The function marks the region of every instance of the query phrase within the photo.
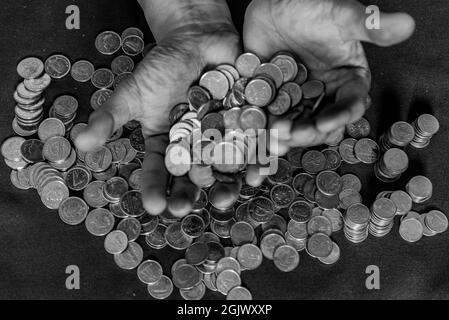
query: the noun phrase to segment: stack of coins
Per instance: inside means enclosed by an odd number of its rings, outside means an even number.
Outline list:
[[[68,95],[62,95],[55,100],[49,112],[49,116],[52,118],[56,118],[63,122],[66,132],[70,131],[73,126],[77,114],[78,104],[77,99],[72,96]]]
[[[29,57],[20,61],[17,67],[17,72],[24,80],[18,84],[15,92],[14,93],[14,99],[17,103],[15,109],[15,117],[12,125],[15,132],[21,136],[30,136],[36,133],[40,122],[44,119],[43,108],[45,101],[44,91],[51,84],[51,77],[46,73],[44,73],[44,64],[39,58],[33,57]]]
[[[373,204],[371,208],[371,214],[370,219],[369,230],[370,234],[378,238],[383,237],[390,233],[394,225],[394,219],[397,210],[396,206],[392,200],[385,198],[381,198],[376,200]]]
[[[392,148],[405,148],[413,139],[415,135],[415,130],[411,124],[401,121],[393,124],[387,132],[381,136],[379,140],[379,144],[383,153]]]
[[[370,219],[370,211],[365,205],[361,204],[354,204],[347,209],[346,214],[344,220],[344,232],[345,236],[349,241],[357,244],[362,242],[366,240],[368,236],[369,232],[368,228]]]
[[[414,129],[416,134],[410,144],[415,148],[422,149],[429,145],[432,138],[439,130],[440,126],[438,121],[433,115],[427,114],[422,114],[418,119],[413,122]]]
[[[387,151],[380,159],[376,164],[374,170],[376,177],[383,182],[390,183],[398,180],[404,172],[408,169],[409,163],[408,157],[406,153],[400,149],[392,148]]]
[[[419,204],[425,202],[431,198],[433,193],[433,186],[431,181],[427,178],[423,176],[416,176],[410,180],[406,186],[406,190],[412,199],[414,203]]]

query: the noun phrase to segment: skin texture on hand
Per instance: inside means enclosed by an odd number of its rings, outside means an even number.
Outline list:
[[[307,67],[310,73],[308,78],[322,80],[326,86],[326,94],[335,98],[335,103],[327,106],[310,118],[300,118],[293,121],[283,118],[275,118],[270,121],[272,136],[277,143],[269,144],[270,151],[281,156],[286,154],[291,147],[320,145],[331,136],[344,130],[345,125],[356,121],[362,117],[370,103],[369,92],[371,84],[371,74],[361,41],[369,42],[381,46],[388,46],[402,42],[413,34],[415,27],[414,19],[405,13],[380,13],[380,30],[368,30],[364,24],[368,17],[365,6],[354,0],[253,0],[246,13],[243,37],[246,51],[252,52],[265,59],[269,59],[278,51],[288,51],[294,53]],[[259,186],[265,178],[257,174],[258,170],[257,166],[248,168],[247,183],[253,186]]]
[[[336,103],[327,107],[310,120],[299,120],[295,122],[282,119],[273,122],[273,127],[279,131],[280,146],[276,146],[281,154],[287,152],[289,147],[319,145],[332,133],[350,123],[360,119],[366,110],[371,81],[371,75],[364,51],[360,41],[366,41],[382,46],[392,45],[403,41],[410,37],[414,30],[414,21],[409,15],[400,13],[390,14],[382,13],[380,17],[381,30],[368,30],[364,24],[368,16],[365,12],[365,6],[356,1],[346,0],[253,0],[246,12],[244,32],[245,49],[267,59],[277,52],[284,50],[295,53],[310,71],[310,78],[322,80],[326,85],[326,93],[335,97]]]
[[[233,63],[240,52],[238,35],[233,25],[229,10],[224,0],[142,0],[140,2],[157,41],[157,45],[137,67],[132,76],[118,87],[111,98],[98,110],[91,115],[88,128],[76,139],[76,145],[80,150],[87,151],[94,150],[103,145],[113,132],[131,120],[139,120],[146,143],[146,152],[143,167],[143,186],[142,190],[144,206],[149,213],[157,215],[163,212],[167,206],[174,216],[184,216],[190,212],[193,204],[199,195],[199,190],[190,181],[188,177],[174,178],[170,198],[167,202],[166,196],[168,176],[164,162],[165,152],[168,141],[167,133],[170,127],[168,117],[172,107],[187,100],[187,90],[198,78],[206,67],[226,63]],[[216,197],[227,197],[220,193]]]

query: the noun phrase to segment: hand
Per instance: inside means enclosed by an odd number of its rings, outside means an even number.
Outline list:
[[[233,64],[239,53],[239,38],[233,26],[229,11],[224,0],[209,1],[206,5],[200,0],[172,0],[168,2],[164,0],[143,0],[141,3],[158,44],[138,66],[132,76],[118,87],[110,100],[90,116],[88,128],[76,139],[76,146],[82,151],[91,151],[103,145],[113,132],[131,120],[137,120],[141,123],[146,145],[146,152],[143,167],[144,172],[142,193],[144,206],[149,213],[157,215],[163,212],[167,206],[166,196],[168,176],[164,162],[166,148],[168,141],[167,133],[170,127],[168,116],[172,107],[187,100],[187,91],[191,84],[196,81],[206,66],[227,63]],[[171,195],[167,205],[173,215],[181,217],[190,213],[193,204],[199,195],[199,190],[189,180],[187,176],[174,179]],[[237,186],[220,186],[216,201],[231,201],[238,196]]]
[[[346,124],[354,122],[362,117],[368,105],[371,76],[367,60],[360,41],[370,42],[382,46],[388,46],[402,42],[411,36],[415,26],[413,18],[404,13],[380,14],[380,30],[368,30],[364,24],[368,16],[363,5],[353,0],[253,0],[247,10],[244,29],[244,43],[247,51],[253,52],[264,58],[269,59],[277,52],[283,50],[295,53],[310,71],[310,78],[323,81],[326,85],[326,93],[335,97],[335,103],[326,107],[311,119],[300,119],[295,121],[279,118],[272,123],[271,129],[278,129],[279,144],[269,146],[271,151],[282,155],[288,152],[289,148],[295,146],[308,146],[322,144],[335,130],[342,130]]]

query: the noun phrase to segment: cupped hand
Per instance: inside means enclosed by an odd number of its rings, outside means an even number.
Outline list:
[[[346,124],[354,122],[362,117],[370,100],[368,95],[371,83],[371,74],[361,41],[369,42],[381,46],[389,46],[402,42],[411,36],[415,27],[413,18],[404,13],[380,13],[380,30],[371,30],[367,28],[365,22],[369,16],[366,12],[366,7],[354,0],[253,0],[246,12],[244,31],[244,42],[246,51],[252,52],[268,60],[278,51],[289,51],[297,55],[310,71],[310,79],[322,80],[326,86],[326,94],[335,97],[335,103],[328,105],[309,119],[300,119],[293,121],[283,118],[276,119],[272,124],[271,129],[277,129],[276,137],[280,142],[270,146],[272,152],[284,155],[292,146],[309,146],[322,144],[332,134],[343,129]]]
[[[103,145],[113,132],[131,120],[138,120],[141,124],[146,146],[146,151],[143,166],[143,203],[146,210],[155,215],[162,213],[167,207],[174,216],[182,217],[189,213],[199,194],[199,190],[185,177],[174,178],[170,198],[166,200],[168,175],[164,165],[165,152],[168,141],[167,134],[170,128],[169,113],[172,107],[187,100],[187,90],[198,78],[206,66],[234,62],[239,53],[239,37],[232,24],[230,17],[226,17],[225,11],[221,20],[215,21],[209,17],[203,23],[201,15],[189,21],[170,24],[174,28],[161,30],[155,36],[158,44],[137,67],[133,75],[120,85],[108,101],[90,116],[88,128],[76,139],[76,146],[83,151],[91,151]],[[217,187],[222,191],[217,193],[215,201],[233,201],[229,198],[238,196],[237,186]]]

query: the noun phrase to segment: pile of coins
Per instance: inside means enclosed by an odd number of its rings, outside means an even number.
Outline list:
[[[387,132],[381,136],[379,140],[379,144],[383,152],[385,152],[392,148],[404,148],[409,145],[415,136],[415,131],[412,125],[406,122],[401,121],[393,124]]]
[[[432,197],[432,186],[426,177],[414,177],[404,191],[382,192],[369,210],[362,202],[362,183],[354,173],[341,175],[337,172],[342,164],[375,164],[376,175],[388,183],[396,179],[408,168],[408,157],[402,150],[390,147],[405,147],[401,126],[397,125],[382,140],[380,148],[370,137],[371,125],[364,118],[346,127],[346,132],[339,131],[326,141],[326,146],[314,149],[294,148],[283,158],[272,158],[278,169],[268,177],[260,188],[242,185],[238,202],[233,207],[225,208],[210,202],[215,192],[215,181],[232,182],[243,176],[251,154],[257,147],[250,138],[257,130],[266,128],[268,115],[283,115],[293,119],[316,110],[324,100],[325,88],[323,82],[308,79],[308,69],[290,54],[281,51],[268,63],[263,63],[255,54],[245,53],[238,58],[235,65],[221,65],[207,72],[189,89],[187,102],[174,107],[169,116],[172,126],[165,160],[168,171],[175,176],[187,175],[201,190],[192,212],[181,220],[166,210],[159,216],[152,216],[143,209],[141,192],[142,164],[145,148],[140,124],[132,121],[112,135],[105,146],[93,152],[83,153],[73,147],[73,142],[86,124],[74,122],[78,107],[77,99],[67,94],[57,98],[50,110],[49,117],[36,126],[39,139],[9,138],[2,144],[1,151],[7,165],[12,168],[11,181],[18,189],[36,188],[45,206],[58,210],[61,221],[72,226],[83,224],[91,235],[104,238],[104,250],[110,254],[118,267],[125,270],[137,270],[137,277],[147,288],[149,294],[156,299],[166,299],[177,289],[184,300],[198,300],[204,297],[206,289],[223,294],[229,300],[252,300],[252,294],[242,283],[242,273],[258,269],[264,258],[273,262],[276,268],[283,272],[291,272],[299,266],[302,252],[326,265],[336,264],[340,258],[340,247],[331,237],[342,230],[346,238],[353,243],[362,243],[371,234],[377,237],[385,236],[392,230],[395,215],[401,216],[400,236],[409,242],[416,242],[424,235],[432,236],[447,231],[448,220],[442,212],[432,211],[422,216],[412,211],[412,202],[421,203]],[[126,55],[115,57],[110,69],[96,69],[88,60],[80,60],[71,66],[69,60],[59,54],[46,59],[45,68],[48,78],[61,78],[70,72],[75,81],[92,83],[98,89],[91,98],[92,109],[97,109],[109,98],[113,88],[134,69],[134,62],[128,57],[144,53],[143,33],[136,28],[129,28],[120,35],[109,30],[100,34],[94,42],[98,51],[107,55],[115,54],[121,48]],[[168,246],[186,254],[165,273],[159,262],[145,258],[142,243],[152,250],[162,250]],[[221,140],[203,138],[209,129],[214,129],[223,135]],[[235,155],[231,162],[222,162],[226,154]],[[425,125],[421,132],[430,132]],[[146,53],[152,48],[151,44],[145,49]],[[380,156],[382,147],[387,153]]]
[[[45,89],[50,85],[51,79],[49,75],[44,73],[44,63],[39,59],[34,57],[30,57],[20,61],[17,67],[17,72],[24,80],[18,84],[15,92],[14,93],[14,99],[17,103],[15,109],[15,117],[13,121],[13,128],[16,134],[23,136],[30,136],[36,133],[40,122],[44,119],[43,106],[46,100],[44,94]]]
[[[416,148],[421,149],[426,147],[429,145],[432,138],[439,130],[439,123],[437,119],[433,116],[428,114],[422,114],[413,124],[415,131],[415,135],[412,141],[411,140],[411,145]]]

